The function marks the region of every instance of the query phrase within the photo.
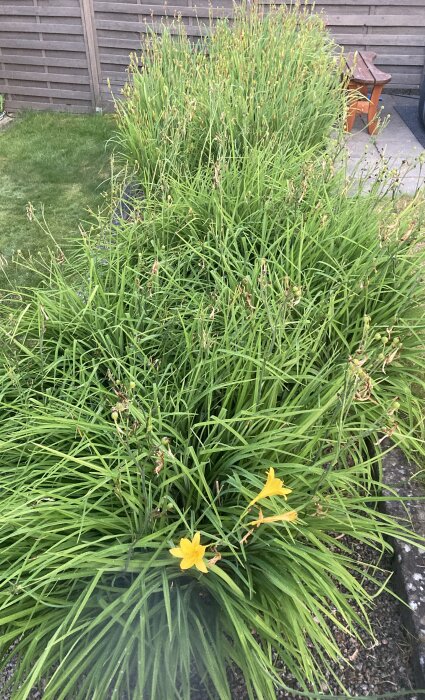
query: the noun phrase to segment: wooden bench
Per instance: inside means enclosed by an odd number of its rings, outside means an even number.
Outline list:
[[[349,102],[348,115],[346,125],[346,131],[351,132],[357,115],[363,113],[367,114],[368,120],[368,130],[369,134],[374,134],[377,127],[377,114],[379,99],[384,85],[388,83],[391,79],[391,75],[382,71],[373,64],[376,57],[376,52],[357,51],[345,54],[346,68],[346,74],[348,81],[347,87],[350,93],[360,93],[363,97],[353,94],[349,94]]]

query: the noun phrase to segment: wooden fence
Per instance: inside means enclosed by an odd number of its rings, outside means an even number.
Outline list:
[[[171,5],[164,4],[164,0],[0,0],[0,93],[5,95],[7,109],[11,111],[26,108],[87,112],[110,105],[109,80],[114,91],[119,91],[125,80],[129,53],[141,48],[148,25],[159,27],[162,18],[180,15],[187,28],[188,35],[195,37],[200,34],[200,23],[205,22],[210,12],[217,18],[232,15],[233,0],[171,0]],[[375,51],[379,56],[378,65],[393,75],[391,87],[401,89],[416,89],[419,85],[425,60],[425,0],[317,0],[315,10],[324,12],[329,28],[337,42],[349,49],[364,48]],[[260,0],[262,5],[283,3],[290,4],[289,0]]]

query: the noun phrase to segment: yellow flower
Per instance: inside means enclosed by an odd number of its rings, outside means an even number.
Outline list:
[[[250,502],[250,506],[254,504],[258,501],[271,496],[279,495],[284,496],[285,500],[287,495],[293,491],[283,486],[283,481],[275,477],[274,468],[270,468],[268,473],[267,480],[265,485],[258,495]]]
[[[260,509],[259,519],[250,522],[249,525],[253,527],[258,527],[265,523],[270,523],[283,521],[290,522],[297,520],[297,511],[293,510],[288,512],[277,515],[272,516],[264,517]]]
[[[200,532],[196,532],[192,541],[186,538],[182,538],[180,541],[180,546],[169,550],[172,556],[176,557],[181,559],[180,567],[183,571],[194,566],[202,573],[209,573],[203,558],[206,548],[207,547],[200,544]]]

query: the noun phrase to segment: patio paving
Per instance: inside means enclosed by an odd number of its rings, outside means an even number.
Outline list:
[[[349,157],[347,167],[348,172],[357,174],[362,177],[367,176],[374,178],[378,168],[385,164],[390,169],[395,168],[400,171],[401,179],[398,190],[402,194],[414,195],[418,188],[425,184],[425,150],[404,122],[394,107],[395,103],[400,104],[417,104],[417,100],[407,97],[403,98],[394,96],[390,94],[384,94],[381,104],[383,107],[380,117],[383,122],[389,121],[375,137],[368,134],[364,117],[358,117],[352,132],[347,137],[347,146]],[[423,154],[424,162],[421,166],[417,160]]]

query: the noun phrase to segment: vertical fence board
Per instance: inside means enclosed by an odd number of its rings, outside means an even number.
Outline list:
[[[86,45],[87,59],[89,70],[92,93],[93,105],[95,109],[101,107],[100,74],[100,69],[96,31],[92,0],[81,0],[82,21]]]

